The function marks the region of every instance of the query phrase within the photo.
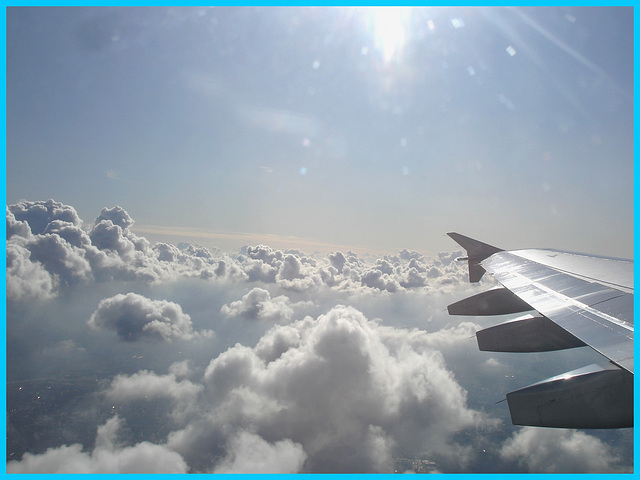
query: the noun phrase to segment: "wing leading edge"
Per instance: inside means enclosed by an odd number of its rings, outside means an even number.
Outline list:
[[[520,425],[566,428],[618,428],[633,427],[633,262],[550,250],[530,250],[506,251],[456,233],[447,234],[467,251],[467,257],[460,259],[468,261],[470,282],[477,282],[487,272],[503,285],[447,306],[450,315],[502,315],[528,312],[524,316],[478,331],[476,335],[480,350],[504,352],[539,352],[589,346],[609,360],[602,365],[592,365],[556,376],[507,394],[507,399],[513,424]]]

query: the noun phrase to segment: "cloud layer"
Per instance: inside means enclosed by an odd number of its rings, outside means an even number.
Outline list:
[[[39,455],[25,454],[21,462],[7,462],[7,473],[187,473],[187,465],[177,453],[163,446],[147,442],[143,442],[130,446],[122,446],[118,444],[118,432],[123,423],[119,417],[115,416],[102,425],[98,427],[94,450],[90,452],[83,452],[81,445],[77,444],[48,449],[45,453]]]
[[[108,389],[109,398],[116,402],[128,402],[135,398],[171,397],[181,412],[182,427],[169,433],[166,445],[180,454],[195,471],[230,472],[392,472],[398,449],[408,455],[422,453],[426,447],[433,455],[458,449],[452,436],[467,429],[490,428],[495,422],[466,406],[466,393],[448,370],[441,354],[427,346],[431,340],[428,334],[417,335],[415,331],[392,329],[367,319],[362,313],[351,307],[337,306],[326,314],[271,327],[253,347],[237,344],[210,361],[198,382],[183,380],[177,383],[174,375],[159,375],[144,371],[115,378]],[[465,336],[453,333],[459,342]]]
[[[439,290],[453,283],[464,282],[465,274],[449,254],[444,254],[435,259],[428,259],[417,253],[404,250],[397,256],[386,256],[370,265],[352,252],[335,252],[320,261],[297,251],[279,251],[263,245],[246,247],[236,256],[210,251],[203,247],[183,243],[178,247],[164,243],[151,244],[145,238],[136,236],[131,229],[135,222],[122,207],[104,208],[91,226],[85,226],[73,207],[51,200],[43,202],[22,201],[7,207],[7,295],[9,300],[55,297],[63,288],[75,285],[117,280],[144,281],[150,284],[179,278],[192,277],[205,279],[270,284],[291,292],[311,292],[323,287],[344,291],[371,289],[392,292],[415,289]]]
[[[7,207],[7,314],[8,412],[8,472],[195,472],[212,473],[379,472],[435,470],[443,471],[594,472],[628,471],[631,457],[622,462],[618,448],[592,433],[512,428],[503,408],[492,403],[510,388],[514,372],[540,380],[536,365],[524,371],[525,359],[481,354],[472,339],[482,320],[448,318],[444,307],[454,295],[458,299],[478,286],[468,286],[466,267],[454,261],[460,252],[444,252],[432,259],[408,250],[372,260],[349,251],[315,257],[296,250],[275,250],[265,245],[247,246],[232,254],[189,244],[152,243],[132,232],[134,221],[122,207],[103,208],[92,224],[83,223],[72,206],[51,200],[40,202],[23,201]]]
[[[570,430],[525,428],[516,433],[504,443],[500,452],[504,459],[517,462],[520,467],[524,467],[528,472],[557,473],[615,472],[619,469],[617,465],[618,461],[612,454],[610,447],[600,440],[581,431]]]

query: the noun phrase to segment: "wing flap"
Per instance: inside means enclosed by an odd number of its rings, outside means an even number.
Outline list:
[[[533,310],[533,308],[516,295],[509,290],[503,287],[497,287],[466,298],[448,306],[447,308],[450,315],[485,316],[499,315],[517,313]]]
[[[477,331],[476,336],[480,351],[509,352],[538,352],[560,350],[583,346],[587,345],[567,332],[556,324],[543,316],[528,315]]]
[[[613,365],[602,366],[598,365],[591,365],[543,381],[508,394],[507,399],[513,424],[527,426],[566,428],[622,428],[633,427],[633,375]]]

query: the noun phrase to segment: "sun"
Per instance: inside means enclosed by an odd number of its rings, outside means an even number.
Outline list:
[[[367,7],[362,9],[366,17],[370,32],[373,38],[373,43],[374,47],[380,54],[385,64],[389,63],[396,59],[400,56],[407,41],[412,11],[412,7],[390,7],[382,6],[380,7]]]

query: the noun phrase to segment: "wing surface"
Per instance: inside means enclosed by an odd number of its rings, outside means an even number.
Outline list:
[[[467,250],[471,281],[478,281],[486,271],[502,284],[502,288],[493,289],[455,303],[447,307],[451,315],[496,315],[508,313],[530,312],[525,316],[476,332],[480,350],[508,352],[536,352],[588,346],[610,360],[602,365],[594,365],[555,377],[506,395],[514,424],[574,428],[615,428],[633,426],[633,261],[600,257],[549,250],[528,250],[506,251],[451,232],[451,237]]]

